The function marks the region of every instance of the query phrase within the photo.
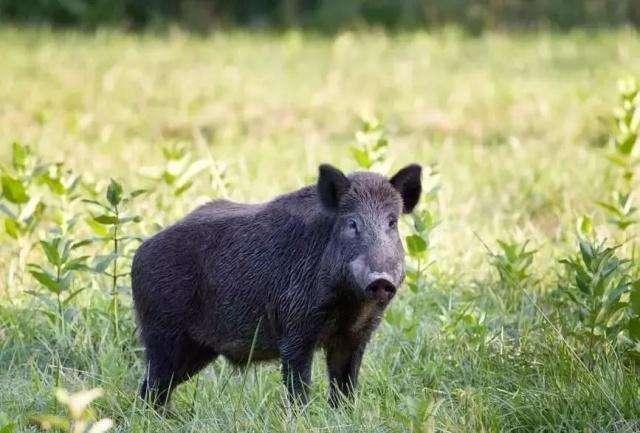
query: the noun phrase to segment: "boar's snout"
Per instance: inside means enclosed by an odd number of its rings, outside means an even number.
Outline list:
[[[378,301],[382,303],[387,303],[394,297],[399,286],[403,279],[402,264],[398,264],[393,271],[382,270],[392,267],[387,262],[384,266],[377,263],[377,266],[370,266],[371,258],[364,255],[360,255],[350,263],[350,268],[352,273],[354,285],[353,288],[367,298]]]
[[[370,273],[368,280],[369,282],[366,287],[365,291],[367,296],[376,300],[384,302],[389,302],[394,296],[397,290],[396,285],[392,283],[392,278],[389,274],[383,273]]]

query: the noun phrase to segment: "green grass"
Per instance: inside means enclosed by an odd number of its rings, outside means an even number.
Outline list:
[[[103,186],[113,176],[129,189],[157,186],[139,174],[142,167],[163,165],[161,147],[181,141],[198,157],[210,156],[226,167],[229,198],[242,201],[262,201],[312,181],[319,163],[328,161],[347,170],[356,169],[349,152],[361,115],[374,114],[384,122],[392,143],[388,163],[395,169],[408,162],[436,163],[438,175],[427,180],[443,185],[436,202],[429,204],[442,221],[433,234],[425,288],[416,293],[402,289],[365,355],[360,388],[352,408],[332,410],[326,402],[327,385],[321,353],[315,358],[313,402],[302,415],[295,415],[284,401],[278,364],[264,364],[237,372],[221,359],[176,391],[175,416],[163,417],[146,408],[135,394],[144,367],[126,288],[122,289],[122,340],[114,340],[108,313],[110,282],[102,276],[84,276],[76,284],[88,287],[71,305],[64,332],[37,310],[44,305],[27,291],[41,291],[24,270],[25,262],[44,260],[34,245],[53,218],[20,243],[0,233],[0,412],[18,424],[18,431],[33,431],[28,421],[35,414],[61,412],[52,395],[56,385],[72,390],[100,386],[106,393],[96,406],[100,416],[113,418],[116,431],[287,431],[391,432],[410,431],[637,431],[640,420],[640,377],[633,362],[609,345],[587,358],[579,341],[564,330],[562,316],[572,313],[556,309],[551,294],[560,280],[558,258],[575,251],[575,217],[587,213],[603,221],[593,201],[607,195],[613,178],[602,148],[608,137],[618,78],[640,74],[640,37],[632,31],[559,34],[490,34],[472,40],[451,29],[437,34],[413,33],[396,35],[345,33],[333,39],[297,33],[277,34],[229,33],[200,38],[177,32],[162,36],[100,32],[91,34],[0,28],[0,162],[7,164],[14,139],[28,145],[45,160],[58,162]],[[144,220],[126,230],[144,237],[183,215],[199,200],[221,194],[204,177],[182,196],[162,206],[152,194],[138,197],[134,209]],[[536,251],[531,271],[534,276],[517,289],[502,284],[479,237],[497,252],[496,239],[528,240]],[[86,217],[88,211],[76,202],[68,208]],[[81,222],[74,237],[87,236],[88,228]]]

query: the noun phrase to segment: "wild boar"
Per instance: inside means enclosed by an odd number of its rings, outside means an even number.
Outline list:
[[[400,213],[411,213],[421,196],[421,167],[413,163],[389,178],[370,172],[357,172],[347,176],[333,166],[322,164],[317,183],[260,204],[243,204],[220,200],[203,205],[178,222],[145,241],[136,252],[132,266],[132,292],[142,343],[146,349],[147,369],[141,388],[141,395],[160,405],[168,400],[172,390],[221,355],[233,364],[242,365],[252,361],[281,360],[284,383],[292,400],[306,403],[314,350],[325,349],[330,383],[330,402],[335,405],[354,391],[364,350],[384,311],[404,279],[404,252],[397,226]]]

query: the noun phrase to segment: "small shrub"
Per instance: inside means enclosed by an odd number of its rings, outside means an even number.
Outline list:
[[[514,307],[520,304],[522,296],[523,290],[531,283],[532,275],[530,270],[536,250],[531,250],[527,249],[528,241],[523,242],[496,240],[502,252],[496,253],[490,253],[491,263],[498,273],[500,280],[500,299],[504,306],[509,307]]]
[[[604,210],[608,217],[607,221],[618,229],[624,232],[632,225],[637,223],[637,208],[634,204],[637,175],[637,170],[640,163],[639,151],[640,147],[638,143],[640,138],[640,88],[637,81],[633,79],[619,81],[619,94],[620,102],[614,111],[615,120],[611,137],[610,151],[607,158],[616,170],[617,174],[610,201],[601,200],[596,203]]]
[[[89,270],[86,264],[87,256],[73,256],[72,252],[83,244],[64,237],[59,230],[54,230],[51,237],[40,241],[40,245],[49,265],[45,267],[33,262],[29,264],[29,273],[39,282],[42,287],[55,296],[57,308],[57,314],[43,309],[43,313],[53,321],[58,323],[62,332],[64,332],[65,310],[71,301],[87,287],[74,288],[73,284],[76,273]]]
[[[351,153],[359,168],[369,171],[377,171],[383,173],[387,171],[386,165],[389,148],[389,142],[386,136],[386,132],[382,124],[376,118],[370,119],[363,119],[361,129],[356,134],[356,143],[351,148]]]
[[[405,241],[407,254],[410,260],[407,265],[407,284],[410,290],[415,293],[424,288],[425,282],[424,273],[428,267],[433,263],[429,256],[431,244],[431,235],[435,228],[439,225],[439,221],[434,211],[429,210],[429,206],[436,202],[439,188],[439,183],[424,194],[418,208],[410,215],[411,221],[409,225],[409,234],[405,237]],[[428,174],[434,176],[436,172],[432,171]]]
[[[183,143],[163,147],[162,152],[164,160],[163,165],[143,167],[140,172],[142,176],[153,181],[153,189],[155,200],[155,207],[163,212],[156,213],[155,222],[158,227],[164,226],[166,217],[171,218],[177,218],[189,210],[184,208],[185,205],[192,207],[215,198],[228,196],[229,182],[226,164],[210,157],[196,158]],[[194,189],[193,185],[197,182],[208,182],[206,189],[207,197],[186,197],[187,193]],[[183,200],[177,201],[177,197]]]
[[[622,177],[628,182],[632,182],[636,175],[635,171],[640,163],[638,159],[638,141],[640,138],[640,85],[637,80],[631,78],[619,81],[618,86],[620,102],[618,107],[614,111],[615,122],[611,139],[613,151],[609,156],[610,160],[622,169]]]
[[[91,242],[98,242],[108,245],[108,253],[95,256],[92,266],[94,272],[107,276],[110,280],[111,306],[111,311],[114,333],[117,339],[119,335],[119,292],[128,288],[117,284],[122,277],[128,277],[129,273],[127,266],[122,266],[122,259],[130,260],[126,246],[133,241],[140,241],[139,237],[123,235],[123,228],[130,223],[136,223],[140,221],[141,217],[126,212],[129,204],[137,197],[147,191],[143,190],[135,190],[125,196],[123,188],[119,183],[112,179],[107,188],[105,196],[106,200],[101,201],[90,199],[82,200],[98,208],[99,212],[90,216],[86,221],[89,226],[97,237],[90,239]]]
[[[470,345],[477,350],[482,349],[485,344],[489,342],[491,338],[490,329],[487,323],[486,312],[480,309],[472,302],[467,302],[452,306],[450,305],[441,305],[438,319],[441,325],[441,334],[445,339],[453,344],[462,342]]]
[[[560,291],[566,298],[574,313],[575,323],[571,325],[572,334],[588,346],[589,352],[592,356],[597,344],[605,342],[614,343],[621,336],[637,340],[639,327],[638,314],[640,310],[639,281],[634,281],[630,272],[630,261],[619,258],[616,254],[618,247],[607,247],[604,242],[591,241],[579,238],[579,254],[559,261],[565,265],[568,279],[560,286]],[[635,301],[630,303],[630,298]]]
[[[173,196],[180,196],[192,187],[194,178],[210,166],[210,162],[204,159],[198,159],[194,160],[192,153],[187,150],[186,146],[178,144],[163,147],[162,152],[164,159],[164,166],[144,167],[141,171],[142,175],[155,181],[163,183]]]

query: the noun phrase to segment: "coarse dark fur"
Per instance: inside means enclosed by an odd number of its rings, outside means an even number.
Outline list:
[[[167,401],[173,388],[199,371],[220,354],[236,365],[281,358],[283,379],[292,398],[305,401],[314,349],[325,349],[330,380],[330,401],[335,405],[342,396],[349,396],[355,387],[364,350],[386,307],[404,278],[404,253],[396,225],[400,212],[412,212],[421,194],[421,168],[417,165],[407,166],[390,179],[370,172],[360,172],[347,176],[332,166],[321,165],[317,185],[308,186],[263,204],[242,204],[219,200],[200,207],[180,221],[145,241],[136,252],[132,267],[132,291],[142,342],[146,350],[147,370],[141,389],[142,396],[162,405]]]

